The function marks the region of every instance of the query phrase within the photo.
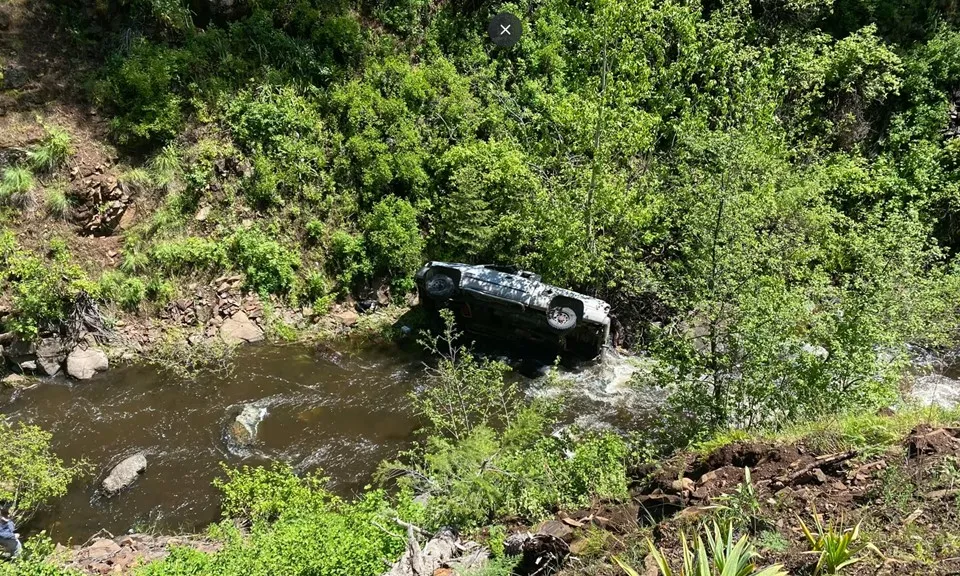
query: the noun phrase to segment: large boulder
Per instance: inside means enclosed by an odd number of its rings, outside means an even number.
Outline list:
[[[249,404],[244,406],[241,412],[230,424],[228,431],[228,442],[235,447],[247,447],[252,445],[255,441],[259,424],[266,415],[266,408]]]
[[[236,345],[246,343],[258,342],[264,339],[264,332],[242,311],[238,311],[229,318],[224,321],[220,328],[220,337],[227,345]]]
[[[107,370],[109,366],[109,362],[106,355],[102,350],[92,347],[85,348],[77,347],[67,357],[67,372],[70,376],[79,380],[85,380],[93,377],[98,372]]]
[[[104,493],[108,495],[113,495],[133,484],[142,473],[145,472],[147,465],[147,460],[144,453],[139,453],[125,459],[112,469],[108,475],[103,481],[101,486]]]
[[[59,372],[63,363],[67,356],[67,349],[63,341],[58,337],[49,337],[41,340],[36,348],[37,369],[39,372],[48,376],[54,376]]]

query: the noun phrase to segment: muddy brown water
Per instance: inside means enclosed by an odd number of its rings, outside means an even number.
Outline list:
[[[321,470],[330,479],[330,490],[347,497],[369,484],[378,464],[413,444],[419,424],[409,396],[425,384],[422,352],[386,345],[340,346],[339,354],[295,346],[257,346],[240,349],[231,375],[184,382],[152,366],[118,366],[84,383],[56,378],[15,394],[0,410],[4,416],[38,425],[52,433],[52,449],[65,461],[85,459],[94,469],[90,476],[71,485],[68,494],[35,518],[26,531],[46,530],[55,541],[81,543],[102,529],[116,535],[129,531],[194,532],[219,519],[219,494],[211,482],[224,476],[221,464],[236,466],[286,462],[298,472]],[[625,385],[633,369],[629,359],[613,357],[603,363],[562,371],[562,384],[556,389],[547,385],[548,379],[515,375],[529,395],[564,396],[566,422],[586,426],[638,427],[657,401],[655,390],[647,396],[634,396]],[[141,451],[147,454],[148,468],[132,487],[109,499],[98,496],[97,487],[112,467],[124,458]],[[224,436],[228,425],[248,402],[267,409],[259,428],[256,443],[250,450],[230,450]]]
[[[231,375],[184,383],[150,366],[120,366],[82,384],[55,379],[22,392],[1,410],[5,414],[51,431],[55,453],[67,460],[85,458],[95,470],[89,478],[74,483],[67,495],[33,521],[31,527],[46,529],[57,542],[82,542],[103,528],[115,535],[131,530],[196,531],[219,518],[219,498],[211,481],[222,476],[221,465],[254,465],[284,461],[299,471],[322,469],[331,479],[331,489],[345,495],[363,488],[379,462],[410,445],[418,424],[408,397],[422,379],[421,357],[392,348],[366,348],[360,352],[345,352],[337,364],[319,357],[308,348],[263,346],[243,350]],[[147,452],[148,469],[132,488],[109,500],[96,496],[96,485],[121,458],[140,451]],[[223,439],[225,426],[250,401],[268,409],[253,450],[232,453]]]

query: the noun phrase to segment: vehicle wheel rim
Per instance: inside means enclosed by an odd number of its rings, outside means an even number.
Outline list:
[[[560,324],[564,324],[568,322],[569,317],[566,313],[559,309],[554,309],[551,314],[551,318],[556,322]]]

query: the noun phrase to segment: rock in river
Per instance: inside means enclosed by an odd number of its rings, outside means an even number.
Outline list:
[[[147,462],[145,454],[141,452],[127,458],[114,467],[107,477],[102,483],[102,490],[108,495],[113,495],[129,486],[146,470]]]
[[[108,369],[109,365],[108,359],[105,353],[101,350],[97,348],[83,348],[77,347],[67,357],[67,373],[74,378],[81,380],[90,379],[98,372]]]
[[[256,439],[258,425],[262,421],[266,414],[266,408],[248,404],[243,409],[237,417],[232,421],[228,430],[228,439],[229,443],[235,446],[244,447],[252,445]]]

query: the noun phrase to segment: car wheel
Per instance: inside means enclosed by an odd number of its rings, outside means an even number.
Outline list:
[[[429,296],[438,299],[446,299],[452,297],[456,290],[456,283],[451,277],[443,274],[437,274],[426,280],[426,290]]]
[[[566,332],[574,328],[577,323],[577,316],[575,311],[571,308],[564,306],[554,306],[549,309],[547,313],[547,321],[549,326],[556,331],[562,332]]]

